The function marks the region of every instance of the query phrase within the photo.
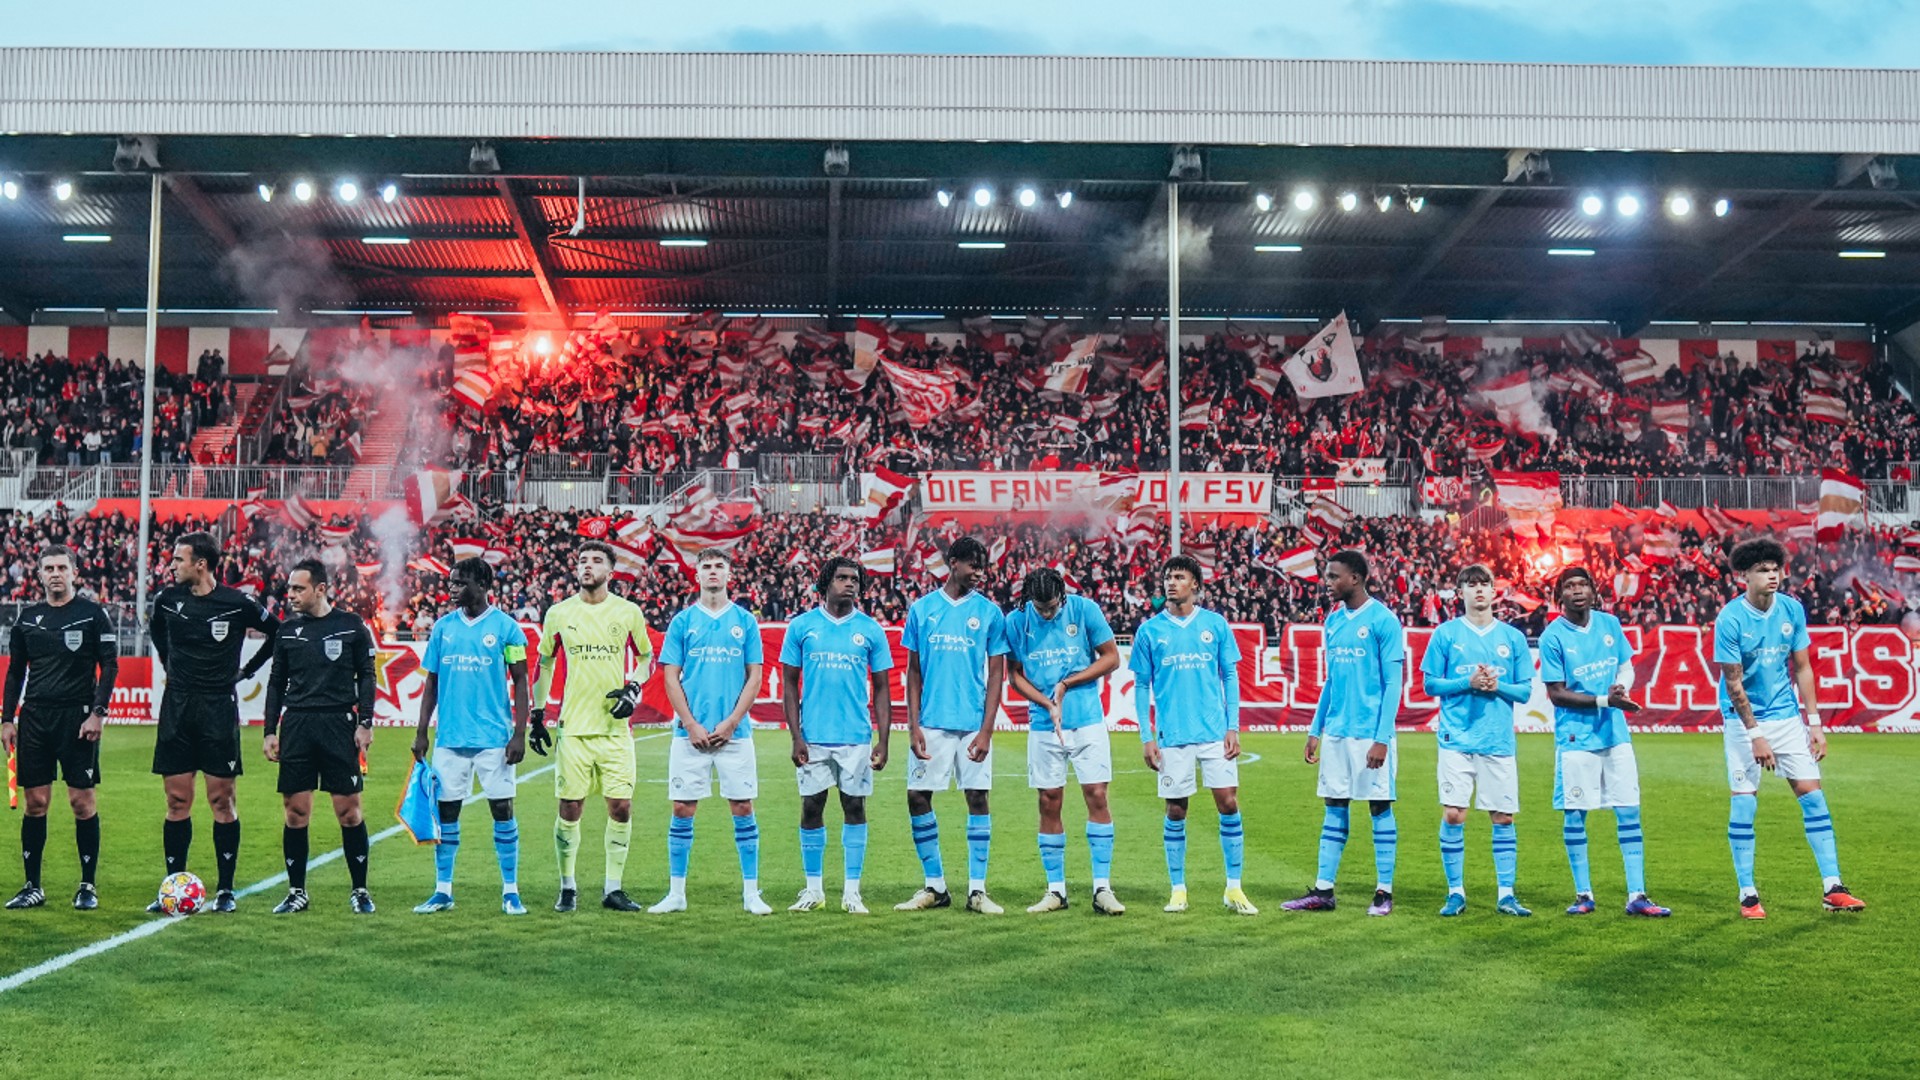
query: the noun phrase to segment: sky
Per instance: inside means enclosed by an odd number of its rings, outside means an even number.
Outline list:
[[[784,0],[719,0],[673,5],[584,0],[549,7],[505,0],[414,0],[368,8],[205,0],[189,7],[132,0],[90,0],[81,19],[72,8],[36,0],[0,0],[0,45],[488,50],[897,52],[1502,61],[1846,67],[1911,67],[1920,52],[1920,3],[1900,0],[1315,0],[1311,3],[1254,3],[1232,0],[975,0],[937,5],[909,0],[839,0],[830,6],[793,4]],[[378,11],[377,18],[337,18],[335,12]]]

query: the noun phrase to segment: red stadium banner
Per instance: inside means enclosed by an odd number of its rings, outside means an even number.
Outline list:
[[[1099,490],[1099,474],[1094,472],[928,472],[921,477],[921,508],[929,513],[1091,510],[1099,501],[1115,498],[1115,492]],[[1182,475],[1180,500],[1183,512],[1206,514],[1268,514],[1273,502],[1272,477],[1266,474],[1216,473],[1190,473]],[[1167,503],[1167,477],[1165,473],[1140,473],[1120,497],[1164,509]]]
[[[1832,731],[1920,733],[1920,683],[1912,641],[1896,626],[1812,627],[1810,652],[1824,717]],[[1629,721],[1636,733],[1707,732],[1720,730],[1711,627],[1666,625],[1625,630],[1636,651],[1634,695],[1645,708]],[[1258,625],[1236,624],[1233,629],[1243,657],[1239,672],[1244,730],[1303,731],[1310,723],[1324,677],[1319,624],[1295,624],[1274,640]],[[417,718],[423,680],[418,663],[425,643],[382,643],[377,658],[376,722],[382,726],[411,726]],[[147,722],[158,706],[162,679],[145,658],[123,658],[121,682],[114,695],[113,723]],[[1411,627],[1399,726],[1402,731],[1431,731],[1437,717],[1437,702],[1420,691],[1419,665],[1432,629]],[[778,659],[786,624],[772,623],[761,626],[766,665],[752,718],[763,725],[781,723]],[[1121,646],[1121,668],[1102,683],[1101,696],[1110,730],[1134,730],[1133,677],[1126,666],[1129,647]],[[1553,712],[1537,679],[1532,699],[1517,710],[1516,727],[1523,732],[1550,732]],[[664,724],[671,717],[657,668],[645,688],[636,723]],[[899,646],[899,628],[887,628],[895,659],[894,712],[896,723],[903,725],[905,652]],[[264,685],[258,678],[239,687],[243,721],[259,722],[264,704]],[[1025,726],[1025,709],[1009,690],[997,728],[1014,731]],[[529,636],[530,679],[537,677],[538,626],[524,624]],[[652,634],[656,657],[661,635]]]

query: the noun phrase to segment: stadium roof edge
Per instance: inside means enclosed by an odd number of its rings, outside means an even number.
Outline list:
[[[1382,61],[856,54],[543,53],[350,50],[0,48],[0,133],[255,136],[341,135],[461,138],[660,139],[1338,145],[1450,148],[1615,149],[1798,153],[1920,154],[1920,72],[1906,70],[1631,66]]]

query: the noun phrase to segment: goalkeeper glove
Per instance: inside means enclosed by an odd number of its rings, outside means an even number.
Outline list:
[[[629,681],[622,689],[608,692],[606,697],[614,702],[611,708],[611,715],[617,719],[627,719],[632,715],[640,700],[642,689],[641,684]]]
[[[530,731],[528,737],[528,747],[541,756],[546,756],[553,743],[553,739],[545,725],[544,708],[535,708],[530,712]]]

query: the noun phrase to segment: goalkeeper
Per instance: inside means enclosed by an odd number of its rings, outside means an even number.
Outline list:
[[[644,615],[637,605],[608,591],[614,563],[612,547],[598,540],[582,543],[576,558],[577,593],[546,610],[538,652],[542,660],[533,701],[530,746],[542,755],[553,742],[543,721],[556,666],[565,665],[559,721],[564,730],[557,749],[555,843],[561,880],[555,911],[568,912],[576,909],[578,892],[575,874],[584,802],[597,786],[607,803],[603,908],[636,913],[642,907],[623,892],[622,881],[632,835],[631,802],[636,780],[635,753],[628,725],[653,658]]]

